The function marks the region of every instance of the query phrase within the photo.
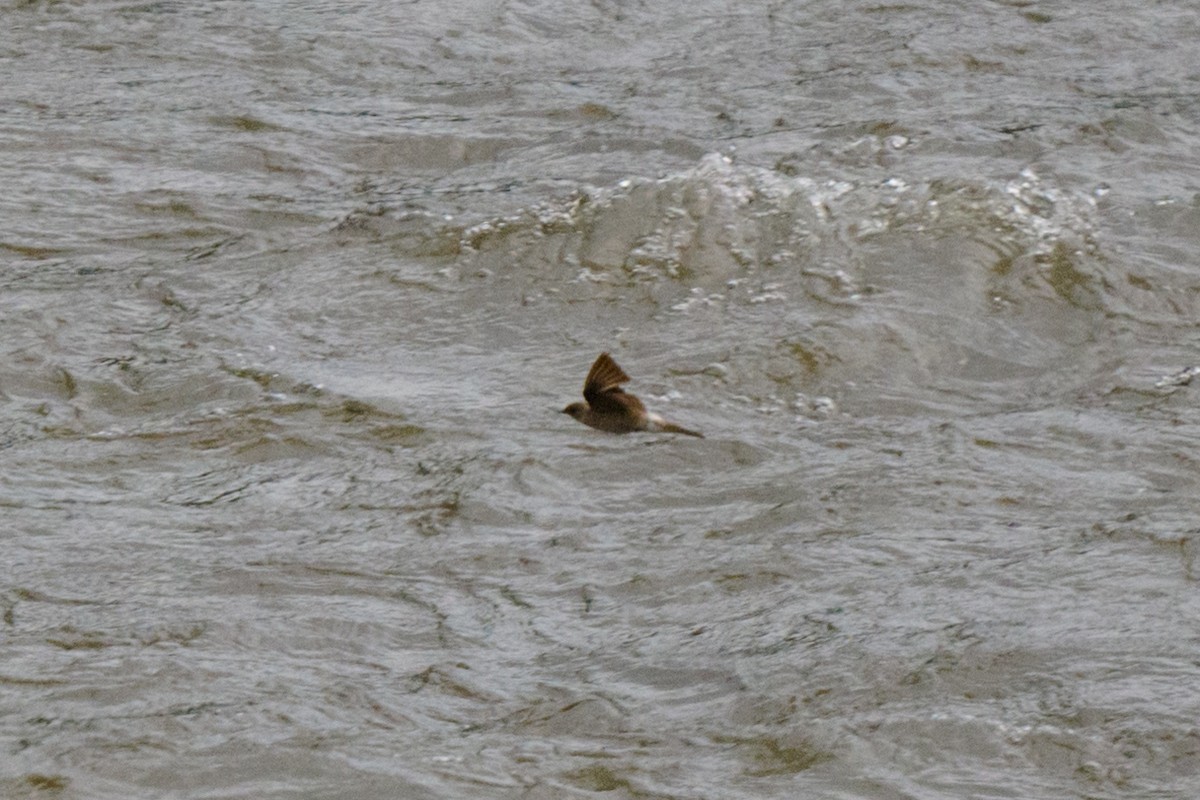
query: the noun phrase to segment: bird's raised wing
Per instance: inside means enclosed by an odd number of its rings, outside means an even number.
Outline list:
[[[607,352],[600,354],[591,367],[585,381],[583,392],[584,397],[589,403],[594,405],[596,397],[606,392],[614,390],[620,392],[619,385],[630,380],[629,376],[622,370]]]
[[[584,396],[592,410],[598,413],[620,414],[638,417],[645,414],[644,404],[637,397],[622,390],[619,385],[631,379],[607,353],[602,353],[593,364],[585,381],[583,392]]]

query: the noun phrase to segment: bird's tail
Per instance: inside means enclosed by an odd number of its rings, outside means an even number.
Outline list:
[[[675,433],[687,435],[699,438],[706,438],[700,433],[669,422],[665,422],[661,424],[660,430],[663,432]]]

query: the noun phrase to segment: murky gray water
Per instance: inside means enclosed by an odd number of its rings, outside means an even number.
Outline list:
[[[0,5],[0,488],[0,796],[19,798],[1176,798],[1200,795],[1200,593],[1197,585],[1200,310],[1200,23],[1191,8],[1130,3],[462,4],[9,2]],[[650,407],[708,436],[602,435],[561,415],[599,351],[611,350]]]

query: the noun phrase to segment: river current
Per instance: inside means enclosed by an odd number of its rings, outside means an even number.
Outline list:
[[[1200,457],[1200,16],[1173,4],[989,2],[329,3],[0,0],[0,797],[22,798],[613,798],[679,800],[1057,798],[1162,800],[1200,795]],[[605,435],[561,415],[599,352],[610,351],[648,407],[706,436]]]

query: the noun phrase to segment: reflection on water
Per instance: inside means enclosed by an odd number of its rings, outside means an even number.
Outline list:
[[[833,6],[728,9],[689,6],[544,8],[129,4],[12,3],[1,9],[0,50],[16,77],[1,88],[5,228],[0,234],[0,489],[9,570],[1,590],[4,796],[611,797],[1159,797],[1196,791],[1195,522],[1196,217],[1193,125],[1185,93],[1144,90],[1181,82],[1196,31],[1162,25],[1161,10]],[[558,413],[599,351],[612,350],[650,407],[703,429],[708,439],[590,432]]]

